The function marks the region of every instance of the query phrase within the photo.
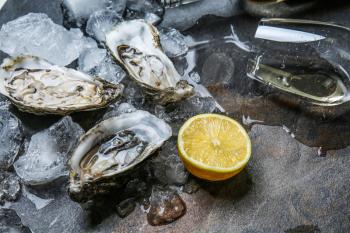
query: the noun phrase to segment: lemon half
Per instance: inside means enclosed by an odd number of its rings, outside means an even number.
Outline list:
[[[229,178],[237,174],[245,167],[249,160],[251,155],[251,141],[245,129],[236,121],[226,116],[215,114],[202,114],[190,118],[181,128],[178,135],[178,148],[180,157],[188,171],[194,175],[200,178],[213,181],[224,180]]]

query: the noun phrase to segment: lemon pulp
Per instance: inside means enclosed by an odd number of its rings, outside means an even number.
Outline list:
[[[191,118],[180,128],[178,139],[179,154],[186,167],[193,175],[210,180],[222,180],[233,176],[243,169],[250,157],[251,151],[251,143],[248,135],[244,129],[239,123],[228,117],[215,114],[203,114]]]

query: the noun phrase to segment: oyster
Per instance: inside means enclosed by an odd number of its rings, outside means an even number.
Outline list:
[[[117,98],[122,93],[123,85],[114,85],[96,77],[92,77],[84,73],[71,69],[54,65],[40,58],[31,56],[21,56],[11,59],[5,59],[1,66],[0,75],[0,93],[8,97],[20,110],[40,115],[47,114],[51,114],[66,115],[70,113],[78,111],[91,110],[102,108]]]
[[[93,198],[96,195],[105,193],[118,185],[118,180],[129,171],[130,171],[154,152],[172,135],[172,131],[169,125],[162,120],[147,112],[139,110],[129,113],[124,113],[118,116],[107,119],[98,124],[82,136],[77,146],[72,155],[70,162],[71,167],[70,178],[69,193],[72,199],[79,202],[83,202]]]
[[[123,21],[115,27],[110,32],[106,34],[106,42],[107,46],[113,55],[124,67],[132,78],[140,85],[145,88],[146,92],[151,95],[162,104],[179,101],[192,95],[194,92],[193,86],[189,85],[186,80],[181,80],[181,77],[168,57],[164,53],[160,44],[159,34],[156,28],[142,20]]]

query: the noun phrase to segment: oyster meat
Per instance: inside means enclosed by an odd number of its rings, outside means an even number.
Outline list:
[[[186,80],[181,80],[181,77],[175,68],[171,60],[164,53],[160,44],[159,34],[156,28],[152,25],[147,23],[143,20],[133,20],[121,22],[106,34],[106,44],[109,49],[118,62],[122,64],[132,78],[140,85],[145,88],[146,92],[151,95],[162,104],[179,101],[192,95],[194,92],[193,86],[189,85]]]
[[[129,113],[124,113],[118,116],[107,119],[98,124],[82,136],[77,146],[72,155],[70,162],[71,167],[69,193],[72,199],[79,202],[83,202],[93,198],[96,195],[105,193],[117,185],[117,179],[124,175],[162,146],[163,143],[171,137],[172,131],[169,125],[162,120],[147,112],[141,110],[137,110]]]
[[[0,93],[9,98],[11,102],[17,106],[20,110],[40,115],[47,114],[67,115],[73,112],[99,109],[104,107],[121,95],[124,86],[120,84],[116,85],[105,81],[97,77],[93,77],[81,72],[71,69],[54,65],[40,58],[31,56],[21,56],[10,59],[5,59],[1,66],[0,75]]]

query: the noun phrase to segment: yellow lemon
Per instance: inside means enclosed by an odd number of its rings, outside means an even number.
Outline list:
[[[202,114],[190,118],[181,128],[178,135],[178,148],[180,157],[188,171],[194,175],[200,178],[213,181],[224,180],[229,178],[237,174],[246,166],[251,154],[251,141],[245,129],[236,121],[228,117],[216,114]]]

